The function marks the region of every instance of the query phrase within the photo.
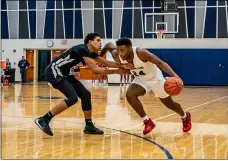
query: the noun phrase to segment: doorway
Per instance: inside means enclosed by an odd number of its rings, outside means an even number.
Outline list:
[[[54,58],[59,56],[66,50],[61,50],[63,49],[59,50],[52,50],[52,59],[54,59]]]
[[[33,82],[33,78],[34,68],[34,50],[26,50],[26,59],[29,63],[30,64],[28,70],[27,68],[26,77],[27,82]]]
[[[38,81],[45,81],[44,72],[47,66],[50,64],[51,60],[51,51],[49,50],[38,50]]]

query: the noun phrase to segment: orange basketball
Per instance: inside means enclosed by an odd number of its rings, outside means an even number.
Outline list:
[[[164,89],[167,94],[171,96],[175,96],[179,95],[182,90],[184,86],[183,83],[179,78],[175,77],[169,77],[166,81],[164,85]]]

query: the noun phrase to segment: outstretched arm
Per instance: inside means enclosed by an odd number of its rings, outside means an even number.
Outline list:
[[[95,58],[95,61],[104,65],[108,67],[118,68],[131,69],[132,65],[130,64],[122,64],[119,62],[109,61],[102,57],[98,56],[99,57]]]
[[[110,74],[125,74],[129,73],[129,70],[121,69],[122,68],[118,69],[109,69],[101,68],[97,66],[95,61],[92,59],[87,57],[83,57],[84,60],[87,66],[91,68],[94,74],[103,74],[101,75]]]
[[[156,65],[157,66],[172,77],[176,77],[180,78],[179,77],[172,69],[168,64],[160,59],[155,55],[151,53],[147,50],[143,48],[137,48],[137,53],[139,57],[142,61],[148,61]]]

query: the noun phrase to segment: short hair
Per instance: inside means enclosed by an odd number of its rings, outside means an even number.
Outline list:
[[[121,38],[116,41],[116,45],[119,46],[123,45],[130,46],[132,45],[132,43],[130,39],[126,37],[123,37]]]
[[[101,36],[97,33],[91,33],[87,34],[87,35],[84,40],[84,44],[88,44],[89,40],[93,40],[97,37],[99,37]]]

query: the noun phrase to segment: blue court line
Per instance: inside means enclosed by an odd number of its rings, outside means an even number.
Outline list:
[[[121,132],[126,134],[135,136],[136,137],[140,138],[149,142],[150,142],[155,145],[163,151],[167,157],[167,159],[171,159],[169,160],[173,159],[173,158],[170,152],[162,146],[159,144],[149,139],[135,134],[120,130],[110,128],[102,127],[103,128],[112,130]]]

